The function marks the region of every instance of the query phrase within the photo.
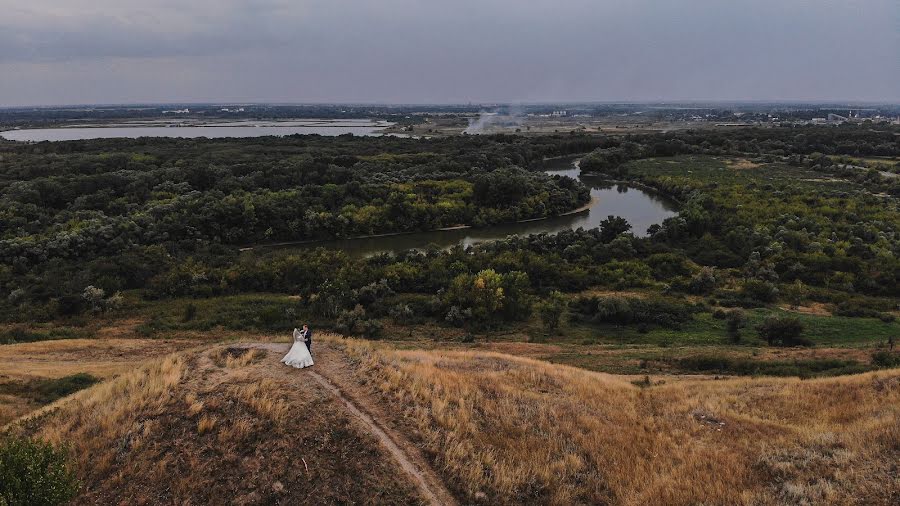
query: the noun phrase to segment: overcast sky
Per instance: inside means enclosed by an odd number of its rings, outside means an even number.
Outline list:
[[[0,105],[166,102],[342,102],[421,103],[578,101],[741,100],[900,101],[900,0],[45,0],[0,0]]]

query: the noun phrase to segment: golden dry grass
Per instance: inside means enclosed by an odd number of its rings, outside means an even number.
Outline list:
[[[540,503],[566,504],[891,504],[900,495],[900,370],[810,381],[794,379],[742,379],[722,381],[687,381],[642,389],[620,378],[534,360],[481,352],[398,351],[352,341],[332,340],[355,358],[361,373],[416,425],[424,446],[435,455],[436,465],[463,496],[473,500],[479,492],[486,493],[492,502],[502,504]]]
[[[735,159],[730,159],[725,162],[727,166],[733,169],[741,170],[745,170],[754,169],[760,167],[760,164],[756,163],[744,158],[739,158]]]
[[[199,435],[209,432],[215,427],[218,420],[216,416],[212,415],[208,415],[204,414],[199,419],[197,423],[197,431]]]
[[[135,362],[141,362],[196,345],[197,343],[183,340],[117,339],[96,340],[92,339],[70,339],[8,345],[0,345],[0,382],[27,382],[40,379],[57,378],[79,373],[87,373],[104,380],[121,373],[133,370]],[[0,426],[41,407],[36,403],[17,395],[0,395]]]
[[[69,339],[17,344],[0,346],[0,378],[26,379],[39,378],[56,378],[82,372],[105,378],[133,369],[136,361],[140,362],[194,346],[196,342],[181,340],[155,339]]]
[[[259,361],[266,357],[266,351],[261,349],[252,349],[248,350],[235,348],[220,348],[215,348],[210,352],[210,356],[215,364],[220,367],[233,368],[240,368]]]
[[[78,504],[344,504],[355,503],[407,505],[420,503],[416,490],[394,463],[382,454],[374,437],[358,429],[339,401],[314,384],[305,384],[298,370],[279,365],[276,357],[257,350],[222,355],[216,349],[180,352],[148,363],[60,401],[15,422],[12,431],[71,446],[77,472],[84,485]],[[220,367],[212,359],[225,356]]]

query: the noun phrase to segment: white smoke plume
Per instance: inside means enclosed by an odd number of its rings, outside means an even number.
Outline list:
[[[523,122],[523,112],[520,106],[516,105],[511,105],[506,108],[506,114],[501,114],[500,110],[480,112],[478,118],[469,118],[469,124],[463,133],[472,135],[485,133],[486,129],[490,126],[495,125],[503,127],[513,127],[520,126]]]

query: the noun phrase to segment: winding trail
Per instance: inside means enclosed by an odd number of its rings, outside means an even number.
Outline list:
[[[425,457],[415,445],[400,432],[392,428],[383,417],[383,412],[374,400],[356,384],[344,362],[343,353],[324,343],[316,343],[314,348],[316,364],[311,368],[298,370],[277,364],[285,374],[294,375],[299,379],[303,375],[310,377],[326,390],[343,403],[349,413],[360,423],[364,430],[377,439],[383,447],[416,485],[425,499],[432,505],[445,505],[454,506],[458,503],[429,464]],[[248,347],[265,349],[271,351],[273,356],[267,360],[278,361],[291,345],[278,343],[248,343]]]

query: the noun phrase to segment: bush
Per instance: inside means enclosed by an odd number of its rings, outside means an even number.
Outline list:
[[[620,325],[631,324],[645,324],[677,329],[680,325],[693,319],[693,314],[698,311],[695,306],[662,298],[652,299],[588,296],[576,299],[573,304],[573,318],[577,321],[592,323],[607,323]]]
[[[472,315],[471,309],[462,309],[456,305],[451,306],[445,317],[445,321],[456,327],[463,327]]]
[[[749,279],[743,283],[741,290],[743,296],[749,299],[761,302],[774,302],[778,295],[778,288],[772,283],[755,279]]]
[[[48,506],[68,503],[78,492],[79,484],[72,470],[68,464],[68,452],[43,441],[11,436],[5,436],[0,442],[0,504],[7,506],[43,505]]]
[[[772,361],[755,360],[717,355],[702,355],[682,358],[676,361],[678,367],[683,370],[692,372],[743,375],[794,376],[803,378],[855,374],[868,371],[871,367],[852,360],[822,359],[816,360]]]
[[[561,318],[569,302],[562,293],[558,291],[553,291],[546,300],[542,301],[538,306],[538,310],[542,321],[544,325],[549,332],[554,332],[559,326]]]
[[[900,367],[900,353],[894,353],[887,351],[879,351],[872,354],[872,364],[881,367]]]
[[[415,317],[414,311],[406,304],[399,304],[390,309],[389,316],[397,323],[406,324],[411,323]]]
[[[791,317],[784,317],[770,316],[765,319],[763,323],[756,327],[761,338],[765,340],[769,345],[780,346],[812,346],[813,342],[801,336],[804,330],[804,325],[797,318]]]
[[[6,329],[0,329],[0,344],[10,344],[42,341],[51,340],[83,338],[89,336],[88,332],[82,329],[55,326],[50,328],[42,329],[38,328],[34,329],[18,326],[13,326]]]
[[[40,380],[36,383],[33,394],[36,401],[43,404],[48,404],[58,399],[72,394],[76,392],[89,387],[100,381],[98,378],[86,373],[78,373],[64,377],[55,379]]]
[[[197,308],[194,303],[188,303],[185,307],[184,312],[182,318],[182,322],[186,323],[193,320],[196,316]]]
[[[883,314],[876,309],[870,307],[863,302],[855,300],[840,302],[833,313],[838,316],[855,317],[865,317],[880,318]]]
[[[734,309],[727,312],[725,316],[727,332],[731,339],[735,343],[739,343],[741,338],[740,333],[740,329],[746,326],[747,319],[746,314],[742,309]]]
[[[361,305],[357,305],[351,310],[344,310],[338,315],[336,323],[336,328],[340,331],[348,334],[361,335],[369,339],[378,339],[383,328],[380,322],[376,320],[368,318],[365,310]]]
[[[715,269],[711,267],[703,267],[697,274],[692,277],[688,285],[689,292],[695,294],[709,294],[715,290],[719,283]]]

